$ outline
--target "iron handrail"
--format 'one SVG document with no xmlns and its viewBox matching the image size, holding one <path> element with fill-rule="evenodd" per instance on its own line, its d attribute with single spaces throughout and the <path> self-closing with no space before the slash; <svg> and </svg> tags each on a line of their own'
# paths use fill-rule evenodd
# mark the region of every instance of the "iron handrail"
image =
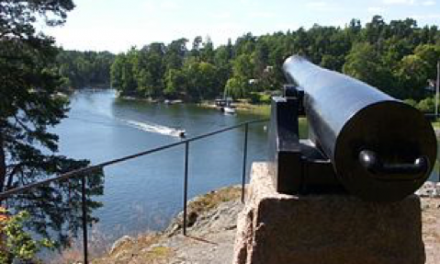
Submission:
<svg viewBox="0 0 440 264">
<path fill-rule="evenodd" d="M 89 264 L 88 247 L 88 233 L 87 220 L 86 189 L 87 174 L 96 170 L 100 170 L 105 167 L 120 163 L 137 158 L 182 145 L 185 145 L 184 189 L 183 200 L 183 234 L 187 236 L 187 212 L 188 190 L 189 168 L 189 147 L 190 143 L 196 141 L 245 126 L 244 139 L 243 160 L 241 194 L 241 199 L 244 203 L 246 175 L 247 152 L 248 146 L 248 137 L 249 125 L 257 123 L 267 122 L 269 119 L 259 119 L 241 123 L 187 139 L 177 142 L 161 146 L 137 153 L 91 166 L 65 173 L 58 176 L 16 188 L 0 193 L 0 202 L 11 197 L 12 195 L 23 193 L 29 190 L 54 182 L 64 181 L 73 178 L 82 176 L 81 181 L 82 213 L 83 241 L 83 255 L 85 264 Z"/>
<path fill-rule="evenodd" d="M 8 198 L 16 194 L 22 193 L 27 191 L 53 182 L 62 181 L 77 177 L 103 168 L 130 160 L 168 149 L 178 146 L 183 145 L 187 143 L 199 140 L 222 133 L 241 127 L 252 124 L 266 122 L 269 120 L 267 119 L 259 119 L 240 123 L 236 125 L 214 131 L 177 142 L 161 146 L 137 153 L 120 158 L 108 161 L 95 165 L 71 171 L 60 175 L 56 177 L 44 180 L 34 183 L 8 190 L 0 193 L 0 201 Z"/>
</svg>

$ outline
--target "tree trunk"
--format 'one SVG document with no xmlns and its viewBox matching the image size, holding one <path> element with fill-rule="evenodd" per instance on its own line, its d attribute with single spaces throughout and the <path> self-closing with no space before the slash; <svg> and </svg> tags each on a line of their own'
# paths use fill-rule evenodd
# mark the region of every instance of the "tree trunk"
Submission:
<svg viewBox="0 0 440 264">
<path fill-rule="evenodd" d="M 4 186 L 6 178 L 6 158 L 4 150 L 4 141 L 2 133 L 0 131 L 0 191 L 1 193 L 4 189 Z"/>
</svg>

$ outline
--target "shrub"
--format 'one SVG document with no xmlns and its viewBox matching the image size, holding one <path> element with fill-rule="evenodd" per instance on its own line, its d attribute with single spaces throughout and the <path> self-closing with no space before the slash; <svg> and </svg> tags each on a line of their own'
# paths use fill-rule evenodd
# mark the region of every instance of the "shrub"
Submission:
<svg viewBox="0 0 440 264">
<path fill-rule="evenodd" d="M 35 263 L 34 259 L 36 254 L 43 248 L 54 248 L 54 243 L 46 238 L 38 241 L 33 239 L 31 235 L 24 230 L 25 223 L 29 220 L 30 216 L 28 212 L 24 211 L 12 216 L 10 216 L 5 208 L 0 207 L 0 263 L 10 264 L 16 261 L 28 263 L 29 262 Z"/>
</svg>

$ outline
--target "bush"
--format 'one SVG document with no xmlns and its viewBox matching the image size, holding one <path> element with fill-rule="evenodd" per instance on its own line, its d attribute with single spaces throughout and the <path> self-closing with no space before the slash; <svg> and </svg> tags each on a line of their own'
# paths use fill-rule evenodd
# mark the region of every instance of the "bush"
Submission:
<svg viewBox="0 0 440 264">
<path fill-rule="evenodd" d="M 263 93 L 253 92 L 249 94 L 250 102 L 253 104 L 270 104 L 271 100 L 271 95 L 269 94 Z"/>
<path fill-rule="evenodd" d="M 53 248 L 54 244 L 52 241 L 45 239 L 39 241 L 35 241 L 30 234 L 25 231 L 25 222 L 29 220 L 30 216 L 28 212 L 23 211 L 13 216 L 9 216 L 7 210 L 4 208 L 0 207 L 0 263 L 10 264 L 11 263 L 16 263 L 13 261 L 20 261 L 26 263 L 36 263 L 34 260 L 36 254 L 43 248 Z"/>
<path fill-rule="evenodd" d="M 413 99 L 406 99 L 403 101 L 411 106 L 418 108 L 417 107 L 417 102 Z"/>
<path fill-rule="evenodd" d="M 417 104 L 416 108 L 425 113 L 433 113 L 435 110 L 435 102 L 434 98 L 426 98 L 422 100 Z"/>
</svg>

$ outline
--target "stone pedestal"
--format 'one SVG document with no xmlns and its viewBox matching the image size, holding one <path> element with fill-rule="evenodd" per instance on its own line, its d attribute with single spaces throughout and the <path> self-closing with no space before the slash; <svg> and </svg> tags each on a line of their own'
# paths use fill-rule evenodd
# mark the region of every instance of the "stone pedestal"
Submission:
<svg viewBox="0 0 440 264">
<path fill-rule="evenodd" d="M 399 202 L 384 204 L 367 203 L 348 195 L 325 195 L 295 196 L 279 194 L 275 190 L 268 172 L 268 167 L 266 163 L 253 163 L 250 186 L 248 191 L 246 205 L 238 220 L 238 228 L 234 256 L 234 264 L 368 264 L 421 264 L 425 262 L 425 255 L 421 229 L 421 215 L 420 202 L 418 196 L 411 196 Z"/>
</svg>

